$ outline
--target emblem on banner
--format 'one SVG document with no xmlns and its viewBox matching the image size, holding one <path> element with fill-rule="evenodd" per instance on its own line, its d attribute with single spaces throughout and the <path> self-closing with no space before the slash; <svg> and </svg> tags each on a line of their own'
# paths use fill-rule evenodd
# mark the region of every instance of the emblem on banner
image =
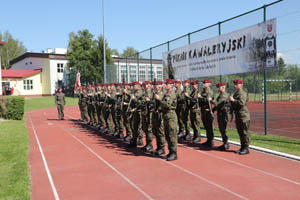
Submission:
<svg viewBox="0 0 300 200">
<path fill-rule="evenodd" d="M 267 26 L 267 30 L 268 32 L 272 32 L 273 27 L 272 24 L 268 24 Z"/>
</svg>

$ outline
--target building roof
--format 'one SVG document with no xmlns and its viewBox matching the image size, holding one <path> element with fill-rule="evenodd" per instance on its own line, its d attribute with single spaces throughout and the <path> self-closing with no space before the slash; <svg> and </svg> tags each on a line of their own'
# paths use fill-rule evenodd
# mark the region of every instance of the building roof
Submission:
<svg viewBox="0 0 300 200">
<path fill-rule="evenodd" d="M 31 70 L 15 70 L 9 69 L 7 70 L 1 70 L 2 72 L 2 78 L 23 78 L 37 74 L 43 71 L 41 70 L 43 69 Z"/>
<path fill-rule="evenodd" d="M 12 65 L 26 58 L 32 57 L 39 58 L 45 58 L 61 60 L 66 60 L 66 55 L 64 54 L 47 53 L 45 53 L 29 52 L 27 52 L 23 54 L 18 57 L 17 57 L 10 61 L 10 65 Z"/>
<path fill-rule="evenodd" d="M 1 41 L 0 42 L 0 46 L 2 46 L 6 44 L 5 42 Z"/>
</svg>

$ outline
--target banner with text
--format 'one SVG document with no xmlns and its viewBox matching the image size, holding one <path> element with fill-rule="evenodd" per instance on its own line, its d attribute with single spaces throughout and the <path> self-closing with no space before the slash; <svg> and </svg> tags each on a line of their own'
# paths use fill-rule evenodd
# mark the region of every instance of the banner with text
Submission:
<svg viewBox="0 0 300 200">
<path fill-rule="evenodd" d="M 182 79 L 223 75 L 257 71 L 266 68 L 271 68 L 276 66 L 276 19 L 272 19 L 265 22 L 261 23 L 239 30 L 212 38 L 194 43 L 163 53 L 164 76 L 177 79 Z"/>
</svg>

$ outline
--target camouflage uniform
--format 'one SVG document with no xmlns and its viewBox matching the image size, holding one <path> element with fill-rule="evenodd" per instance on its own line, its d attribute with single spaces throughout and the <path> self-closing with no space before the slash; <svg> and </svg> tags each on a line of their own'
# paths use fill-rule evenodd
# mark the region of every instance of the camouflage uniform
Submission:
<svg viewBox="0 0 300 200">
<path fill-rule="evenodd" d="M 88 122 L 89 118 L 88 113 L 88 97 L 85 91 L 84 91 L 79 95 L 81 96 L 82 110 L 82 119 L 84 122 Z"/>
<path fill-rule="evenodd" d="M 210 111 L 208 98 L 212 98 L 211 102 L 210 100 L 211 105 L 213 104 L 213 100 L 214 96 L 213 97 L 213 92 L 209 87 L 207 88 L 203 88 L 203 90 L 201 93 L 200 103 L 201 109 L 201 116 L 205 130 L 206 130 L 207 140 L 205 144 L 209 145 L 207 146 L 212 146 L 213 144 L 214 135 L 213 126 L 213 115 L 211 114 L 212 110 Z"/>
<path fill-rule="evenodd" d="M 193 138 L 194 142 L 198 142 L 201 140 L 200 127 L 201 117 L 201 113 L 198 100 L 198 89 L 196 89 L 192 91 L 190 95 L 189 108 L 190 118 L 191 126 L 193 130 Z"/>
<path fill-rule="evenodd" d="M 235 116 L 235 121 L 237 130 L 240 138 L 241 146 L 241 150 L 248 149 L 250 144 L 250 134 L 249 130 L 250 122 L 250 114 L 247 107 L 248 99 L 246 92 L 245 93 L 242 89 L 240 90 L 235 92 L 233 96 L 234 100 L 236 101 L 231 102 Z"/>
<path fill-rule="evenodd" d="M 184 94 L 181 88 L 179 87 L 180 88 L 176 88 L 177 105 L 175 111 L 177 116 L 177 120 L 179 128 L 178 134 L 181 134 L 179 135 L 177 136 L 183 136 L 184 132 L 184 124 L 182 118 L 183 107 L 185 102 L 185 99 Z"/>
<path fill-rule="evenodd" d="M 63 120 L 64 118 L 64 106 L 66 102 L 65 101 L 65 97 L 64 93 L 57 93 L 55 97 L 55 103 L 57 107 L 59 118 L 59 119 Z"/>
<path fill-rule="evenodd" d="M 125 140 L 128 141 L 131 139 L 132 135 L 132 133 L 130 123 L 128 117 L 128 112 L 127 114 L 128 107 L 130 100 L 130 90 L 127 90 L 127 94 L 123 94 L 122 96 L 122 100 L 123 104 L 121 109 L 122 111 L 123 127 L 124 125 L 126 133 L 125 138 Z"/>
<path fill-rule="evenodd" d="M 228 120 L 229 101 L 228 98 L 229 97 L 228 93 L 224 92 L 222 93 L 220 93 L 216 100 L 215 105 L 215 106 L 213 109 L 213 111 L 217 111 L 217 118 L 219 130 L 222 136 L 222 139 L 223 143 L 228 145 L 228 137 L 226 133 L 227 126 Z"/>
<path fill-rule="evenodd" d="M 153 94 L 150 89 L 148 91 L 144 91 L 144 94 L 142 100 L 142 108 L 141 112 L 142 114 L 142 129 L 146 136 L 146 143 L 145 150 L 149 150 L 148 151 L 152 150 L 152 142 L 153 138 L 152 129 L 152 124 L 151 120 L 152 118 L 152 114 L 150 110 L 149 102 L 145 99 L 147 98 L 151 99 L 153 96 Z M 147 148 L 149 149 L 146 149 Z"/>
<path fill-rule="evenodd" d="M 189 105 L 190 107 L 190 99 L 186 97 L 185 96 L 185 101 L 183 105 L 182 112 L 182 120 L 184 125 L 185 133 L 185 139 L 188 140 L 193 139 L 191 138 L 190 129 L 191 127 L 189 118 L 190 112 Z M 190 96 L 191 95 L 191 91 L 189 87 L 184 87 L 183 94 L 183 96 L 185 92 L 186 93 Z"/>
<path fill-rule="evenodd" d="M 168 161 L 171 155 L 172 156 L 176 156 L 176 160 L 177 158 L 177 139 L 178 141 L 177 134 L 177 122 L 176 124 L 177 118 L 176 113 L 175 111 L 177 103 L 177 98 L 175 92 L 172 90 L 165 94 L 160 102 L 160 106 L 162 110 L 162 115 L 164 126 L 164 131 L 168 145 L 169 153 L 167 157 Z"/>
<path fill-rule="evenodd" d="M 164 153 L 164 147 L 166 142 L 163 123 L 162 116 L 162 114 L 159 100 L 154 100 L 153 98 L 154 104 L 154 106 L 152 114 L 152 131 L 156 138 L 156 142 L 157 146 L 156 153 L 160 154 L 159 155 Z M 157 94 L 159 97 L 159 99 L 162 99 L 164 95 L 163 92 L 164 91 L 158 91 Z M 159 152 L 161 153 L 158 153 Z"/>
</svg>

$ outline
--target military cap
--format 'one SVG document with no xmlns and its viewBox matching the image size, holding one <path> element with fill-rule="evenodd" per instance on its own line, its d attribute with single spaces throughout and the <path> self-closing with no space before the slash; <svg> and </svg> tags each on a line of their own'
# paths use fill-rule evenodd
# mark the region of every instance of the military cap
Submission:
<svg viewBox="0 0 300 200">
<path fill-rule="evenodd" d="M 174 82 L 177 84 L 181 84 L 181 81 L 177 80 Z"/>
<path fill-rule="evenodd" d="M 153 82 L 149 81 L 144 81 L 143 85 L 144 83 L 144 85 L 151 84 Z"/>
<path fill-rule="evenodd" d="M 174 84 L 175 81 L 172 79 L 166 79 L 165 82 L 165 84 Z"/>
<path fill-rule="evenodd" d="M 235 80 L 232 82 L 236 85 L 237 84 L 243 84 L 243 80 L 236 79 L 237 80 Z"/>
<path fill-rule="evenodd" d="M 125 85 L 129 85 L 129 83 L 128 82 L 124 82 L 121 84 Z"/>
<path fill-rule="evenodd" d="M 217 83 L 216 86 L 218 88 L 222 86 L 225 86 L 225 83 L 223 82 L 219 82 L 221 83 Z"/>
<path fill-rule="evenodd" d="M 185 80 L 182 82 L 186 83 L 190 83 L 190 80 Z"/>
<path fill-rule="evenodd" d="M 164 83 L 161 81 L 156 81 L 156 85 L 162 85 Z M 154 85 L 154 82 L 153 83 Z"/>
<path fill-rule="evenodd" d="M 211 80 L 204 80 L 201 82 L 205 84 L 206 83 L 211 83 Z"/>
<path fill-rule="evenodd" d="M 132 85 L 139 85 L 141 84 L 137 81 L 134 81 L 133 80 Z"/>
<path fill-rule="evenodd" d="M 198 80 L 195 80 L 190 83 L 193 85 L 198 84 Z"/>
</svg>

